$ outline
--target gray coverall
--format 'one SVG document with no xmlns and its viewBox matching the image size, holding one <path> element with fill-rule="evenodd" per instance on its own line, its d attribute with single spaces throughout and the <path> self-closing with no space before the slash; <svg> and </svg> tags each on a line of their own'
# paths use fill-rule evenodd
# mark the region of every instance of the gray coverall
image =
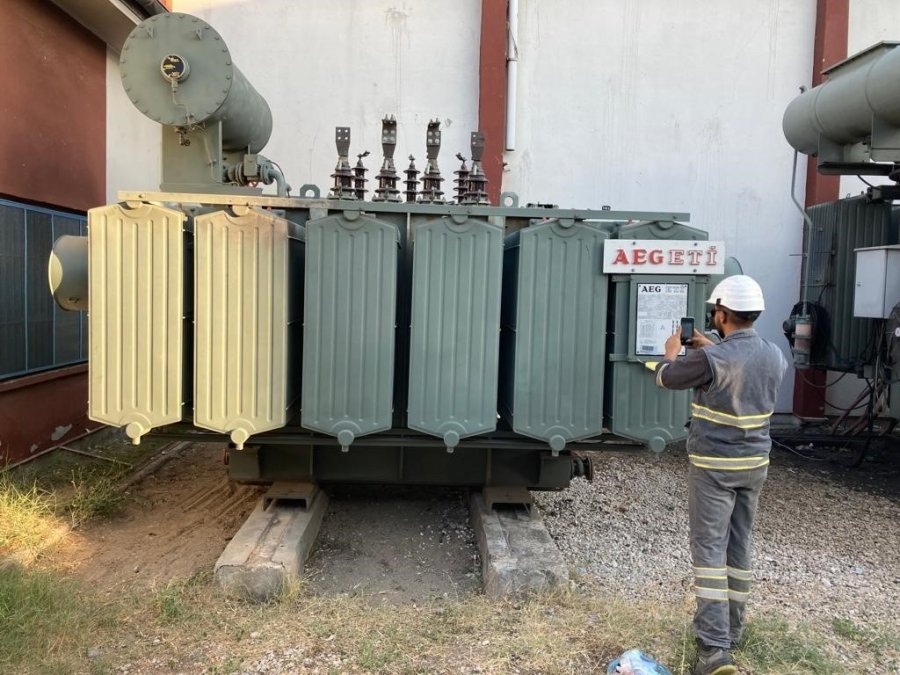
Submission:
<svg viewBox="0 0 900 675">
<path fill-rule="evenodd" d="M 663 361 L 656 367 L 656 383 L 666 389 L 694 389 L 691 424 L 687 442 L 689 461 L 689 510 L 691 550 L 697 608 L 694 620 L 694 631 L 703 646 L 728 649 L 739 641 L 743 626 L 744 609 L 751 585 L 751 531 L 761 488 L 766 478 L 770 452 L 769 420 L 774 410 L 776 395 L 788 365 L 780 348 L 761 338 L 753 328 L 732 332 L 719 344 L 688 351 L 687 355 L 672 361 Z"/>
</svg>

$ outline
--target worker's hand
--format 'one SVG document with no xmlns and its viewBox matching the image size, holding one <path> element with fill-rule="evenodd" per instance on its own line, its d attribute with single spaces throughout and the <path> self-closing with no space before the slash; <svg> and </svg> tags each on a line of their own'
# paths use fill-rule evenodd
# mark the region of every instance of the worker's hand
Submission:
<svg viewBox="0 0 900 675">
<path fill-rule="evenodd" d="M 680 325 L 675 332 L 665 341 L 665 358 L 668 360 L 674 360 L 679 354 L 682 348 L 681 340 L 682 330 Z"/>
<path fill-rule="evenodd" d="M 709 346 L 716 344 L 715 343 L 695 328 L 693 335 L 692 342 L 692 346 L 696 348 L 701 348 Z"/>
</svg>

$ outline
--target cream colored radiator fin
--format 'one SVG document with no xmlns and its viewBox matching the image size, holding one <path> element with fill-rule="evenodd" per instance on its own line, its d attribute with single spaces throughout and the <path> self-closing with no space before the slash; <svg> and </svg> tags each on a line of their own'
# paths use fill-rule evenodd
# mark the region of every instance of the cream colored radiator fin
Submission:
<svg viewBox="0 0 900 675">
<path fill-rule="evenodd" d="M 239 450 L 252 434 L 286 425 L 288 312 L 288 221 L 257 210 L 235 206 L 240 215 L 221 211 L 195 218 L 195 400 L 194 422 L 197 426 L 229 434 Z"/>
<path fill-rule="evenodd" d="M 115 426 L 123 426 L 135 444 L 153 427 L 180 421 L 183 398 L 182 389 L 184 336 L 183 331 L 184 213 L 144 203 L 132 209 L 122 203 L 91 209 L 88 214 L 89 240 L 89 415 L 91 419 Z"/>
</svg>

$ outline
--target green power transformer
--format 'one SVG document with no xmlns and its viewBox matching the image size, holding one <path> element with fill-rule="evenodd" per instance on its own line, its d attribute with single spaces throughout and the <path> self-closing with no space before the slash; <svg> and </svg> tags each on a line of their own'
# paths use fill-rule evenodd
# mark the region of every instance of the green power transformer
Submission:
<svg viewBox="0 0 900 675">
<path fill-rule="evenodd" d="M 452 201 L 445 198 L 438 160 L 440 124 L 428 124 L 425 165 L 398 172 L 393 161 L 398 125 L 392 116 L 382 120 L 383 160 L 372 199 L 367 201 L 365 155 L 350 165 L 350 128 L 337 127 L 334 185 L 324 198 L 316 185 L 302 185 L 294 197 L 278 165 L 260 154 L 273 124 L 268 106 L 234 64 L 220 36 L 201 20 L 178 13 L 154 17 L 135 29 L 122 48 L 122 75 L 127 93 L 140 110 L 163 126 L 163 192 L 121 192 L 121 203 L 90 210 L 88 245 L 59 246 L 51 278 L 66 277 L 66 291 L 54 282 L 60 304 L 90 309 L 90 417 L 124 429 L 135 443 L 147 434 L 229 443 L 229 471 L 234 480 L 396 483 L 558 489 L 586 469 L 573 451 L 602 448 L 602 441 L 627 439 L 657 450 L 685 436 L 690 394 L 659 390 L 644 363 L 660 359 L 662 344 L 684 316 L 693 315 L 702 326 L 709 275 L 727 273 L 722 244 L 684 223 L 688 214 L 569 209 L 539 205 L 519 206 L 517 196 L 503 193 L 499 207 L 488 204 L 481 161 L 485 138 L 472 133 L 471 160 L 457 169 Z M 277 184 L 277 195 L 264 195 L 257 184 Z"/>
</svg>

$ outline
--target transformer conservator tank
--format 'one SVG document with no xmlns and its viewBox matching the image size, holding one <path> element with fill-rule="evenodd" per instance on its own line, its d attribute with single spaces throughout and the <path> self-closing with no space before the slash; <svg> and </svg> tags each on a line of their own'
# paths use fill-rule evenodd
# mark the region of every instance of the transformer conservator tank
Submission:
<svg viewBox="0 0 900 675">
<path fill-rule="evenodd" d="M 897 86 L 900 76 L 900 42 L 881 42 L 823 71 L 826 81 L 795 98 L 786 108 L 783 119 L 784 135 L 792 147 L 804 154 L 818 156 L 819 170 L 824 173 L 848 173 L 881 174 L 886 168 L 872 163 L 900 161 L 900 90 Z"/>
<path fill-rule="evenodd" d="M 170 13 L 155 16 L 143 22 L 132 31 L 123 45 L 120 61 L 121 76 L 125 91 L 135 106 L 149 118 L 163 125 L 189 129 L 205 124 L 222 123 L 222 149 L 257 153 L 267 144 L 272 130 L 272 115 L 268 104 L 244 76 L 235 63 L 225 42 L 214 28 L 199 18 L 180 13 Z"/>
</svg>

